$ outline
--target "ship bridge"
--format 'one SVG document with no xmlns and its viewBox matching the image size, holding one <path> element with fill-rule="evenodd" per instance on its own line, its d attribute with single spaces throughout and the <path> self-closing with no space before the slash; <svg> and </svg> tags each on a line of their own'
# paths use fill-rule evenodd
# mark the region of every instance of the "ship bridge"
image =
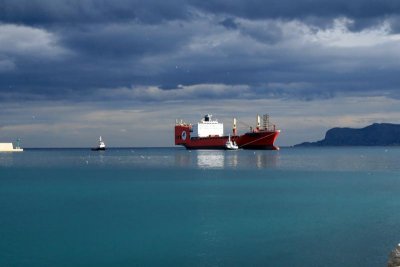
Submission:
<svg viewBox="0 0 400 267">
<path fill-rule="evenodd" d="M 207 113 L 201 121 L 196 124 L 192 125 L 192 130 L 191 137 L 203 137 L 218 136 L 222 136 L 224 135 L 223 128 L 223 123 L 219 123 L 218 120 L 212 120 L 212 115 Z"/>
</svg>

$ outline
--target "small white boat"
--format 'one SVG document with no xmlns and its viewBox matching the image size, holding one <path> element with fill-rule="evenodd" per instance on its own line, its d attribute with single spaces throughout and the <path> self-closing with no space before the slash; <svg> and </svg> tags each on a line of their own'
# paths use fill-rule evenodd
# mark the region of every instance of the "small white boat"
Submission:
<svg viewBox="0 0 400 267">
<path fill-rule="evenodd" d="M 106 149 L 104 141 L 103 141 L 101 136 L 99 137 L 98 146 L 96 148 L 92 148 L 93 151 L 104 151 Z"/>
<path fill-rule="evenodd" d="M 237 142 L 232 141 L 230 137 L 230 136 L 229 134 L 228 140 L 225 145 L 226 149 L 229 150 L 237 150 L 239 148 L 236 143 Z"/>
<path fill-rule="evenodd" d="M 0 152 L 22 152 L 23 150 L 20 146 L 20 139 L 17 139 L 16 144 L 17 145 L 13 146 L 13 143 L 0 143 Z"/>
</svg>

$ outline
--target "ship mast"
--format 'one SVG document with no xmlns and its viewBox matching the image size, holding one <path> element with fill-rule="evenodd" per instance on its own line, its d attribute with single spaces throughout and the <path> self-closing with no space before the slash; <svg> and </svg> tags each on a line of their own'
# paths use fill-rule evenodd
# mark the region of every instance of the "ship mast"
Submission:
<svg viewBox="0 0 400 267">
<path fill-rule="evenodd" d="M 237 118 L 233 118 L 233 130 L 232 128 L 233 132 L 233 136 L 236 136 L 237 134 L 236 119 Z"/>
<path fill-rule="evenodd" d="M 269 116 L 268 114 L 264 114 L 263 117 L 263 126 L 264 130 L 269 130 L 270 126 L 269 120 Z"/>
<path fill-rule="evenodd" d="M 260 129 L 260 117 L 258 113 L 257 116 L 257 121 L 256 130 L 259 131 Z"/>
</svg>

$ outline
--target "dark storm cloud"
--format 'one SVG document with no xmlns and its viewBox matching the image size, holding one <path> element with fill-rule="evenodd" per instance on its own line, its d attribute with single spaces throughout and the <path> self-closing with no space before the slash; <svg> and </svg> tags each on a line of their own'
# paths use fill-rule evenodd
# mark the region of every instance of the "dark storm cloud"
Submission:
<svg viewBox="0 0 400 267">
<path fill-rule="evenodd" d="M 154 87 L 178 97 L 183 95 L 174 93 L 180 85 L 204 91 L 204 87 L 189 87 L 197 85 L 209 85 L 210 91 L 192 94 L 198 98 L 211 98 L 221 96 L 234 98 L 281 97 L 294 97 L 302 99 L 326 98 L 333 97 L 337 93 L 358 93 L 385 90 L 389 94 L 395 95 L 399 66 L 397 59 L 397 43 L 384 35 L 394 34 L 399 29 L 398 16 L 400 5 L 397 1 L 314 1 L 308 0 L 254 1 L 188 1 L 178 0 L 164 1 L 48 0 L 24 0 L 16 1 L 0 0 L 0 99 L 40 99 L 101 100 L 105 98 L 99 92 L 144 86 Z M 363 40 L 355 40 L 356 45 L 345 43 L 358 35 L 346 37 L 354 32 L 365 35 L 365 42 L 381 38 L 381 42 L 364 47 Z M 132 94 L 143 101 L 164 100 L 158 95 Z M 246 94 L 241 94 L 234 90 L 235 86 L 247 86 Z M 386 21 L 392 26 L 389 30 L 375 30 Z M 223 94 L 218 90 L 213 90 L 213 85 L 225 85 Z M 341 18 L 346 18 L 352 22 L 337 22 Z"/>
<path fill-rule="evenodd" d="M 319 138 L 318 134 L 335 125 L 360 126 L 366 122 L 387 121 L 397 122 L 399 117 L 400 48 L 400 1 L 353 0 L 320 1 L 310 0 L 228 0 L 211 1 L 189 0 L 147 0 L 0 0 L 0 136 L 3 141 L 21 137 L 27 146 L 57 146 L 64 144 L 87 146 L 101 133 L 110 145 L 173 145 L 169 134 L 159 134 L 171 131 L 171 121 L 178 115 L 195 122 L 206 111 L 229 118 L 233 115 L 253 122 L 253 114 L 270 111 L 283 130 L 281 140 L 288 145 Z"/>
<path fill-rule="evenodd" d="M 92 25 L 79 29 L 70 29 L 63 32 L 62 37 L 64 45 L 80 53 L 84 56 L 89 55 L 104 57 L 118 58 L 123 57 L 136 57 L 145 55 L 150 53 L 155 54 L 166 52 L 173 52 L 187 40 L 188 34 L 180 28 L 179 24 L 164 24 L 161 31 L 160 26 L 150 25 L 143 25 L 132 23 L 124 24 L 110 24 Z"/>
<path fill-rule="evenodd" d="M 283 18 L 288 19 L 310 17 L 328 17 L 345 16 L 353 18 L 371 18 L 397 14 L 400 10 L 400 2 L 391 0 L 359 0 L 355 1 L 339 0 L 335 1 L 325 0 L 300 0 L 296 1 L 288 0 L 250 0 L 246 1 L 236 0 L 212 0 L 208 1 L 194 0 L 174 0 L 166 1 L 150 0 L 146 1 L 134 0 L 72 0 L 68 1 L 62 0 L 1 0 L 0 5 L 2 21 L 6 22 L 32 24 L 61 22 L 66 23 L 122 21 L 136 19 L 144 22 L 155 23 L 166 20 L 185 19 L 190 19 L 193 9 L 198 9 L 215 14 L 225 14 L 250 19 Z"/>
<path fill-rule="evenodd" d="M 111 1 L 105 0 L 24 0 L 19 1 L 7 0 L 0 0 L 1 19 L 3 22 L 20 23 L 31 25 L 36 24 L 45 24 L 62 23 L 75 24 L 84 23 L 119 22 L 134 19 L 149 23 L 158 23 L 164 20 L 184 19 L 189 15 L 184 4 L 180 0 L 162 1 L 150 0 L 146 1 L 134 0 L 115 0 Z"/>
<path fill-rule="evenodd" d="M 400 10 L 400 4 L 398 1 L 386 0 L 360 0 L 354 1 L 340 0 L 336 1 L 324 0 L 301 0 L 297 1 L 287 0 L 268 0 L 270 1 L 260 0 L 238 1 L 222 0 L 202 1 L 198 0 L 191 3 L 197 7 L 212 13 L 228 14 L 245 18 L 254 19 L 277 18 L 292 19 L 309 17 L 331 17 L 344 16 L 354 18 L 371 18 L 397 14 Z"/>
</svg>

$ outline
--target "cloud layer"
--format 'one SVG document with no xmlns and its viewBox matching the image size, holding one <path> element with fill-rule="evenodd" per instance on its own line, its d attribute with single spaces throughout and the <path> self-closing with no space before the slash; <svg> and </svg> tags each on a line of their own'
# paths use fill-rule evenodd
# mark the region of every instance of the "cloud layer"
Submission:
<svg viewBox="0 0 400 267">
<path fill-rule="evenodd" d="M 242 101 L 248 104 L 257 101 L 280 101 L 287 104 L 302 101 L 320 103 L 329 99 L 344 98 L 369 98 L 384 97 L 387 101 L 399 99 L 400 39 L 400 4 L 395 1 L 319 1 L 299 0 L 263 1 L 259 0 L 243 1 L 193 1 L 174 0 L 170 1 L 84 0 L 77 1 L 51 0 L 0 0 L 0 103 L 10 105 L 21 104 L 30 105 L 34 111 L 36 101 L 48 106 L 58 103 L 66 107 L 79 107 L 81 117 L 99 113 L 103 109 L 108 113 L 114 112 L 116 108 L 124 106 L 124 110 L 140 110 L 147 114 L 146 107 L 170 107 L 173 103 L 190 108 L 204 107 L 203 103 L 208 103 L 214 111 L 224 101 Z M 69 110 L 60 114 L 59 121 L 71 122 L 68 114 L 76 112 Z M 91 106 L 93 110 L 86 110 L 84 106 Z"/>
</svg>

